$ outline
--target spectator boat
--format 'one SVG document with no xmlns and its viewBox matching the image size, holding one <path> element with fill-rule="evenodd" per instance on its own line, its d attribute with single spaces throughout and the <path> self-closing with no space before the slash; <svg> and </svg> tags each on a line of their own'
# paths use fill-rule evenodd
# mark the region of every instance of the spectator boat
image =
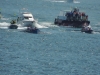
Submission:
<svg viewBox="0 0 100 75">
<path fill-rule="evenodd" d="M 59 16 L 56 17 L 54 21 L 54 24 L 58 25 L 61 26 L 59 25 L 63 26 L 67 26 L 78 27 L 76 28 L 81 27 L 85 24 L 83 23 L 87 23 L 89 26 L 90 22 L 88 19 L 88 14 L 87 16 L 84 12 L 80 12 L 78 8 L 74 8 L 71 10 L 67 10 L 60 12 Z"/>
</svg>

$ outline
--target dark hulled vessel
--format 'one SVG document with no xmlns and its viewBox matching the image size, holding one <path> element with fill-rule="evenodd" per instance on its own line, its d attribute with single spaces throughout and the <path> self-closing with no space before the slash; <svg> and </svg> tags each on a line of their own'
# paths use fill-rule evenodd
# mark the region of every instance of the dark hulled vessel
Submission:
<svg viewBox="0 0 100 75">
<path fill-rule="evenodd" d="M 18 27 L 16 23 L 16 20 L 12 20 L 10 23 L 9 29 L 17 29 Z"/>
<path fill-rule="evenodd" d="M 58 18 L 55 18 L 54 24 L 58 25 L 67 26 L 80 27 L 81 27 L 86 23 L 88 26 L 90 23 L 90 21 L 88 19 L 88 14 L 87 16 L 84 12 L 80 12 L 78 8 L 74 8 L 74 9 L 70 11 L 70 10 L 65 11 L 61 12 L 59 16 L 56 17 Z"/>
</svg>

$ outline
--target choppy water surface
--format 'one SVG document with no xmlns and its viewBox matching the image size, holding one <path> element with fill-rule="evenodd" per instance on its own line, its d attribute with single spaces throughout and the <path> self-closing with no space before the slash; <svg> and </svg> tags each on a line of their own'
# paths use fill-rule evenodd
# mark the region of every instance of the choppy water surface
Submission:
<svg viewBox="0 0 100 75">
<path fill-rule="evenodd" d="M 83 0 L 85 1 L 81 0 L 71 3 L 69 3 L 65 0 L 16 0 L 4 0 L 0 2 L 0 10 L 2 13 L 2 17 L 0 21 L 0 75 L 100 75 L 100 46 L 99 48 L 100 42 L 100 34 L 99 32 L 95 32 L 92 34 L 81 33 L 79 28 L 61 27 L 59 27 L 53 24 L 55 18 L 59 13 L 62 9 L 63 10 L 71 9 L 71 7 L 77 7 L 82 11 L 86 12 L 88 14 L 90 22 L 92 22 L 90 24 L 92 27 L 94 31 L 100 31 L 100 17 L 99 13 L 100 9 L 99 5 L 100 1 L 90 0 L 92 1 Z M 22 32 L 24 28 L 19 26 L 18 30 L 12 30 L 8 29 L 11 20 L 17 18 L 18 14 L 21 9 L 26 9 L 32 13 L 37 21 L 36 26 L 41 30 L 41 34 L 34 34 Z"/>
</svg>

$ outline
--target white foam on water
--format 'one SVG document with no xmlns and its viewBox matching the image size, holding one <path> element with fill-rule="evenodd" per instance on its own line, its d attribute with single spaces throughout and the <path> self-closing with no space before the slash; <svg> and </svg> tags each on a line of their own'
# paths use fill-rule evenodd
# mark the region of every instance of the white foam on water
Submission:
<svg viewBox="0 0 100 75">
<path fill-rule="evenodd" d="M 34 24 L 35 27 L 40 28 L 46 28 L 53 27 L 57 27 L 59 26 L 52 24 L 54 23 L 48 22 L 40 22 L 36 21 Z M 10 23 L 5 22 L 1 22 L 0 24 L 0 28 L 3 29 L 8 29 L 8 28 L 10 25 Z M 18 24 L 17 23 L 18 27 L 17 29 L 20 30 L 24 30 L 28 28 L 23 26 L 24 25 Z"/>
<path fill-rule="evenodd" d="M 8 27 L 0 27 L 2 29 L 8 29 Z"/>
<path fill-rule="evenodd" d="M 49 28 L 36 22 L 34 24 L 35 27 L 40 28 Z"/>
<path fill-rule="evenodd" d="M 9 20 L 9 18 L 6 18 L 2 17 L 1 20 Z"/>
<path fill-rule="evenodd" d="M 65 2 L 67 1 L 63 0 L 47 0 L 45 1 L 56 2 L 62 2 L 60 3 Z"/>
<path fill-rule="evenodd" d="M 23 30 L 27 29 L 28 28 L 21 25 L 22 24 L 17 24 L 18 28 L 16 29 Z"/>
<path fill-rule="evenodd" d="M 35 27 L 40 28 L 46 28 L 53 27 L 57 27 L 57 26 L 50 22 L 40 22 L 36 21 L 34 24 Z"/>
<path fill-rule="evenodd" d="M 5 29 L 7 29 L 10 24 L 10 23 L 5 22 L 1 22 L 0 24 L 0 28 Z"/>
<path fill-rule="evenodd" d="M 17 29 L 22 30 L 24 30 L 28 28 L 26 27 L 20 26 L 19 25 Z"/>
<path fill-rule="evenodd" d="M 66 1 L 50 1 L 53 2 L 61 2 L 62 3 Z"/>
<path fill-rule="evenodd" d="M 11 24 L 6 22 L 1 22 L 0 24 L 0 28 L 2 26 L 6 27 L 4 26 L 9 26 Z"/>
<path fill-rule="evenodd" d="M 74 3 L 81 3 L 78 1 L 74 1 Z"/>
<path fill-rule="evenodd" d="M 0 28 L 3 29 L 8 29 L 8 28 L 10 25 L 10 23 L 5 22 L 1 22 L 0 24 Z M 18 29 L 26 29 L 28 27 L 24 27 L 20 24 L 18 24 Z"/>
<path fill-rule="evenodd" d="M 40 22 L 39 24 L 46 27 L 46 28 L 53 27 L 57 27 L 59 26 L 52 24 L 54 23 L 48 22 Z"/>
</svg>

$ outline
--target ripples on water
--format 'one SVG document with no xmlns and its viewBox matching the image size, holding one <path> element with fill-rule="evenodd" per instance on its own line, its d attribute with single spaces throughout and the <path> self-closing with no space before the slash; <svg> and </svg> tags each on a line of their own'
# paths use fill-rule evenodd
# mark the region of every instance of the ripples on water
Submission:
<svg viewBox="0 0 100 75">
<path fill-rule="evenodd" d="M 100 39 L 100 34 L 96 32 L 92 34 L 81 33 L 78 28 L 62 27 L 55 26 L 53 23 L 54 19 L 59 13 L 62 10 L 70 9 L 70 8 L 75 6 L 80 8 L 80 10 L 84 11 L 89 15 L 89 19 L 94 30 L 98 30 L 99 32 L 100 23 L 99 14 L 96 13 L 99 13 L 99 2 L 97 2 L 93 0 L 91 2 L 89 1 L 83 0 L 85 1 L 80 0 L 80 3 L 67 3 L 66 0 L 46 0 L 24 1 L 26 0 L 14 1 L 14 0 L 10 2 L 8 0 L 5 0 L 1 1 L 0 6 L 2 13 L 3 18 L 0 21 L 0 74 L 3 75 L 100 75 L 100 63 L 99 65 L 100 59 L 100 50 L 99 46 L 100 42 L 99 37 Z M 21 8 L 26 8 L 32 12 L 34 16 L 37 21 L 36 26 L 44 33 L 36 34 L 25 33 L 20 30 L 24 29 L 24 28 L 20 26 L 18 30 L 11 30 L 6 27 L 8 27 L 11 20 L 16 18 L 18 13 L 19 13 L 19 9 L 23 9 Z M 8 9 L 13 9 L 15 10 L 10 10 Z"/>
</svg>

